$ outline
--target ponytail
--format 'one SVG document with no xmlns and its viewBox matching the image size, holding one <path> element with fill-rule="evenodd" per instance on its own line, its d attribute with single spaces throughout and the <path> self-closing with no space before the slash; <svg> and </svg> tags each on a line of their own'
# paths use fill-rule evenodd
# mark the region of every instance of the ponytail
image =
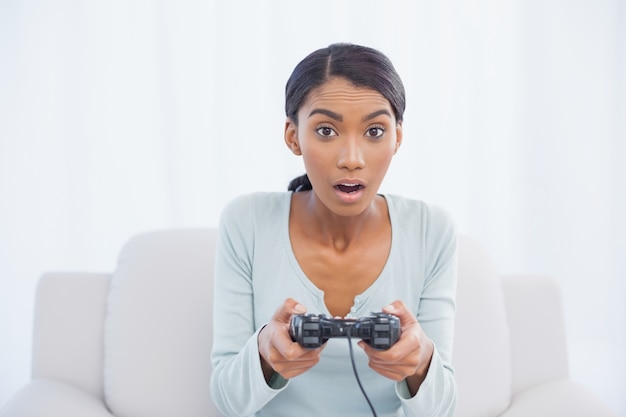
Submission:
<svg viewBox="0 0 626 417">
<path fill-rule="evenodd" d="M 288 191 L 296 192 L 312 190 L 312 185 L 309 179 L 307 174 L 294 178 L 289 184 L 288 187 Z"/>
</svg>

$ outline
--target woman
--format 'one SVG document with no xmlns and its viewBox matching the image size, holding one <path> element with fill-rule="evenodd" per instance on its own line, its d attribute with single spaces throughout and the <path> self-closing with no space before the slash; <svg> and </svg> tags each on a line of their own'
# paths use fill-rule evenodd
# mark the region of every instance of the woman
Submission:
<svg viewBox="0 0 626 417">
<path fill-rule="evenodd" d="M 286 106 L 285 143 L 295 155 L 302 156 L 307 174 L 292 181 L 287 193 L 256 193 L 235 199 L 222 213 L 216 265 L 214 345 L 212 355 L 214 369 L 211 382 L 212 397 L 225 416 L 353 416 L 373 414 L 352 372 L 348 340 L 335 337 L 317 349 L 305 349 L 289 337 L 290 316 L 306 312 L 356 318 L 380 311 L 398 316 L 401 324 L 400 340 L 387 350 L 375 350 L 363 341 L 355 340 L 356 368 L 366 394 L 378 416 L 452 416 L 456 395 L 451 359 L 456 287 L 456 238 L 453 225 L 446 213 L 425 203 L 391 195 L 377 194 L 392 159 L 402 141 L 402 124 L 405 100 L 403 84 L 387 57 L 374 49 L 350 44 L 335 44 L 312 53 L 296 66 L 286 86 Z"/>
</svg>

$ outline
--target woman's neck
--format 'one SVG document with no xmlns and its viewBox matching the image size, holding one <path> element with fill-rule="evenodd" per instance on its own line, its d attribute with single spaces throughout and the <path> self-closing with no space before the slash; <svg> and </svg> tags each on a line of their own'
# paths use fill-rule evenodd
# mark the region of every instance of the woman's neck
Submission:
<svg viewBox="0 0 626 417">
<path fill-rule="evenodd" d="M 356 216 L 342 216 L 332 212 L 320 201 L 313 191 L 294 194 L 294 202 L 297 206 L 299 219 L 308 218 L 307 222 L 301 222 L 301 228 L 309 239 L 313 239 L 326 246 L 333 247 L 340 252 L 348 249 L 352 243 L 356 241 L 362 236 L 381 226 L 381 221 L 387 223 L 389 219 L 387 207 L 384 197 L 378 196 L 374 199 L 366 210 Z"/>
</svg>

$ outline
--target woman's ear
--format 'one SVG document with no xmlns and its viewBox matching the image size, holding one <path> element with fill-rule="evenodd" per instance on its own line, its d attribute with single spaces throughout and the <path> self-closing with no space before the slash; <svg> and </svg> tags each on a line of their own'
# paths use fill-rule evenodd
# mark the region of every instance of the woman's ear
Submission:
<svg viewBox="0 0 626 417">
<path fill-rule="evenodd" d="M 403 139 L 402 122 L 398 122 L 396 126 L 396 142 L 394 151 L 394 155 L 397 152 L 401 144 Z"/>
<path fill-rule="evenodd" d="M 300 156 L 302 154 L 301 151 L 298 139 L 298 134 L 297 125 L 288 117 L 285 126 L 285 131 L 284 136 L 285 142 L 288 147 L 294 155 Z"/>
</svg>

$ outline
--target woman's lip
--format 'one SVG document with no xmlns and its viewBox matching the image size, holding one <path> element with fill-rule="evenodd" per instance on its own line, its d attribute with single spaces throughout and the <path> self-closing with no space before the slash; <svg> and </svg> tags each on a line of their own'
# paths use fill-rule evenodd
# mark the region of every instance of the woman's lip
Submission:
<svg viewBox="0 0 626 417">
<path fill-rule="evenodd" d="M 344 191 L 340 184 L 334 187 L 336 194 L 341 201 L 345 203 L 353 203 L 360 199 L 363 195 L 365 187 L 361 186 L 355 186 L 353 191 Z"/>
<path fill-rule="evenodd" d="M 359 180 L 353 179 L 346 179 L 344 180 L 340 180 L 334 183 L 334 187 L 341 185 L 353 186 L 358 185 L 362 187 L 366 187 L 365 186 L 364 182 Z"/>
<path fill-rule="evenodd" d="M 340 180 L 335 183 L 333 187 L 341 201 L 345 203 L 354 203 L 362 197 L 364 192 L 365 186 L 361 181 L 355 180 Z"/>
<path fill-rule="evenodd" d="M 353 193 L 359 191 L 365 187 L 361 184 L 355 183 L 339 183 L 333 187 L 341 192 L 348 193 Z"/>
</svg>

